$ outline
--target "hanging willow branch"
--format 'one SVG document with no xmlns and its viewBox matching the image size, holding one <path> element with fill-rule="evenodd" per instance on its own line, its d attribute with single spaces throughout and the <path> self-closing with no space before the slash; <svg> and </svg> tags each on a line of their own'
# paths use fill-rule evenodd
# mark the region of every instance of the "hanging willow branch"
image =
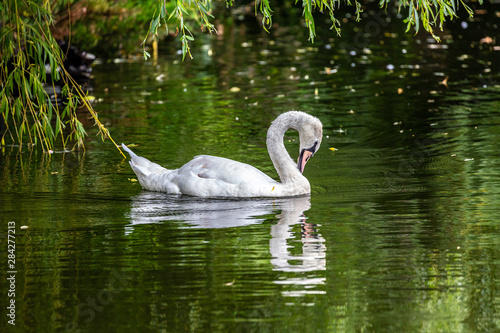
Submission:
<svg viewBox="0 0 500 333">
<path fill-rule="evenodd" d="M 172 1 L 158 0 L 157 9 L 152 19 L 148 33 L 143 43 L 144 46 L 148 37 L 152 33 L 154 40 L 158 40 L 158 30 L 163 23 L 168 34 L 168 24 L 174 26 L 176 32 L 181 34 L 183 61 L 187 54 L 192 58 L 188 44 L 195 39 L 192 30 L 186 25 L 187 18 L 196 21 L 202 29 L 207 28 L 210 33 L 217 31 L 211 22 L 212 16 L 210 9 L 215 0 L 174 0 L 174 10 L 168 15 L 167 8 L 172 5 Z M 474 13 L 462 0 L 402 0 L 397 2 L 393 0 L 392 1 L 397 6 L 400 13 L 407 12 L 405 20 L 408 32 L 413 26 L 415 33 L 419 31 L 421 26 L 439 41 L 439 37 L 435 35 L 433 30 L 436 26 L 442 31 L 444 22 L 457 16 L 458 6 L 462 5 L 471 17 Z M 309 32 L 309 40 L 313 43 L 316 36 L 315 13 L 327 14 L 332 22 L 331 28 L 340 36 L 340 22 L 335 16 L 335 9 L 342 5 L 353 6 L 355 10 L 356 20 L 360 21 L 364 6 L 356 0 L 347 0 L 343 3 L 339 0 L 296 0 L 295 4 L 303 8 L 302 14 L 305 25 Z M 255 0 L 255 16 L 262 15 L 262 26 L 267 32 L 271 28 L 273 12 L 269 0 Z M 379 7 L 386 8 L 392 0 L 380 0 Z M 233 0 L 226 0 L 225 5 L 229 7 L 233 6 Z M 145 60 L 151 55 L 144 49 Z M 478 0 L 481 5 L 482 0 Z"/>
<path fill-rule="evenodd" d="M 10 137 L 12 142 L 17 142 L 20 147 L 24 144 L 31 146 L 40 145 L 44 151 L 52 150 L 57 139 L 65 150 L 71 145 L 83 148 L 86 132 L 76 113 L 77 108 L 83 104 L 98 128 L 102 139 L 109 138 L 119 149 L 110 136 L 109 132 L 99 120 L 97 114 L 88 101 L 86 95 L 64 67 L 61 49 L 52 35 L 50 27 L 53 23 L 53 16 L 49 1 L 40 2 L 9 0 L 0 3 L 0 46 L 1 50 L 0 75 L 1 86 L 0 97 L 0 119 L 6 127 L 0 138 L 0 143 L 5 144 L 6 137 Z M 59 82 L 61 86 L 61 95 L 52 100 L 46 88 L 52 84 L 52 91 L 56 92 L 54 82 Z M 51 80 L 47 80 L 49 71 Z"/>
</svg>

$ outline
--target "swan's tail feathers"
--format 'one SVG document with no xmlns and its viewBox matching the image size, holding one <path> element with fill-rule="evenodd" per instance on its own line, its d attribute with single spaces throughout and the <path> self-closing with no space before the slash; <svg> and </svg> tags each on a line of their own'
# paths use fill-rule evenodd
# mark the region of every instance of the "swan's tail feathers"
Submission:
<svg viewBox="0 0 500 333">
<path fill-rule="evenodd" d="M 154 163 L 143 157 L 137 155 L 124 144 L 122 142 L 122 148 L 130 155 L 131 159 L 129 162 L 133 170 L 138 177 L 144 176 L 148 176 L 155 173 L 160 173 L 170 171 L 156 163 Z"/>
<path fill-rule="evenodd" d="M 131 150 L 123 143 L 121 144 L 123 149 L 129 154 L 131 158 L 138 157 L 135 153 Z"/>
</svg>

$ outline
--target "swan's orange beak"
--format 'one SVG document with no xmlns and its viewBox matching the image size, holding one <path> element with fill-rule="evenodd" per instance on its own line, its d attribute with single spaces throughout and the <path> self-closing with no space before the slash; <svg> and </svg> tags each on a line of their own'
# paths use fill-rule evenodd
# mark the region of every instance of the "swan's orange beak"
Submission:
<svg viewBox="0 0 500 333">
<path fill-rule="evenodd" d="M 300 154 L 299 156 L 298 163 L 298 168 L 301 173 L 303 173 L 305 166 L 307 162 L 314 153 L 313 152 L 309 150 L 303 149 Z"/>
<path fill-rule="evenodd" d="M 319 146 L 319 142 L 317 139 L 314 144 L 309 148 L 303 148 L 300 153 L 299 155 L 298 162 L 298 168 L 301 173 L 303 173 L 305 166 L 307 162 L 315 153 L 318 150 Z"/>
</svg>

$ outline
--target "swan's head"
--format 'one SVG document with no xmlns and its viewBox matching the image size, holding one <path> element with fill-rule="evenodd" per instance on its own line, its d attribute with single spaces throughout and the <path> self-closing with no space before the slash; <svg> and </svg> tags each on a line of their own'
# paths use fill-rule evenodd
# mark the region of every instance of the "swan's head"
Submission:
<svg viewBox="0 0 500 333">
<path fill-rule="evenodd" d="M 270 155 L 282 181 L 284 176 L 285 162 L 290 162 L 290 158 L 285 161 L 278 152 L 284 153 L 289 157 L 283 143 L 283 136 L 288 129 L 294 129 L 298 131 L 300 143 L 299 156 L 297 164 L 298 170 L 302 173 L 307 162 L 319 148 L 322 140 L 322 124 L 319 119 L 301 111 L 289 111 L 280 115 L 276 119 L 271 125 L 268 131 L 267 140 L 267 144 Z M 296 176 L 296 170 L 291 162 L 291 164 L 286 163 L 286 168 L 290 167 L 291 172 Z"/>
<path fill-rule="evenodd" d="M 300 145 L 299 155 L 297 165 L 300 172 L 303 173 L 305 166 L 308 161 L 315 153 L 319 148 L 321 143 L 322 137 L 322 124 L 320 120 L 314 117 L 304 113 L 304 119 L 301 123 L 298 129 L 299 133 Z"/>
</svg>

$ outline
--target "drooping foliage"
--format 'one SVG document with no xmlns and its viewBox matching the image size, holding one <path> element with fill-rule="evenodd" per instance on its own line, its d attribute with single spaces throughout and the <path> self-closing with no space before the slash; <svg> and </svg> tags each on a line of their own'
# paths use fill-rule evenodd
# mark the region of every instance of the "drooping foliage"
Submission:
<svg viewBox="0 0 500 333">
<path fill-rule="evenodd" d="M 83 147 L 86 130 L 79 119 L 78 108 L 85 109 L 83 117 L 92 118 L 102 138 L 111 138 L 108 131 L 102 124 L 79 83 L 64 67 L 65 52 L 60 48 L 53 34 L 56 17 L 60 18 L 63 14 L 71 18 L 71 10 L 76 6 L 92 8 L 97 18 L 99 10 L 111 13 L 121 13 L 116 21 L 104 18 L 110 25 L 118 27 L 116 33 L 129 24 L 127 20 L 122 20 L 123 16 L 135 16 L 140 20 L 154 12 L 143 42 L 143 53 L 146 60 L 150 55 L 146 47 L 151 35 L 155 45 L 159 41 L 161 32 L 171 33 L 180 39 L 183 59 L 187 56 L 192 57 L 189 44 L 195 39 L 195 26 L 211 33 L 218 33 L 214 23 L 223 10 L 228 10 L 236 5 L 233 0 L 218 1 L 208 0 L 150 0 L 146 1 L 126 0 L 113 1 L 107 0 L 58 0 L 54 1 L 40 0 L 6 0 L 0 3 L 0 45 L 1 51 L 0 74 L 1 89 L 0 94 L 0 143 L 4 143 L 6 138 L 21 145 L 25 144 L 41 146 L 45 150 L 51 150 L 58 143 L 65 149 L 76 146 Z M 413 29 L 416 33 L 423 28 L 438 39 L 433 29 L 442 29 L 445 21 L 457 16 L 458 9 L 462 6 L 471 17 L 473 13 L 463 0 L 402 0 L 398 2 L 381 0 L 377 3 L 380 8 L 386 8 L 390 5 L 397 7 L 407 25 L 407 31 Z M 331 22 L 331 29 L 340 34 L 341 23 L 335 16 L 341 6 L 353 7 L 356 20 L 360 20 L 365 4 L 358 0 L 303 0 L 294 2 L 293 6 L 301 10 L 303 23 L 307 30 L 310 41 L 314 42 L 316 35 L 316 20 L 323 15 L 327 15 Z M 258 0 L 254 2 L 255 13 L 266 32 L 271 30 L 273 23 L 273 8 L 284 5 L 268 0 Z M 69 32 L 72 20 L 68 18 Z M 239 7 L 248 4 L 238 3 Z"/>
<path fill-rule="evenodd" d="M 158 0 L 157 7 L 152 19 L 148 33 L 153 35 L 153 38 L 158 38 L 159 28 L 163 25 L 168 33 L 170 25 L 175 27 L 175 32 L 180 34 L 183 58 L 187 55 L 191 57 L 189 42 L 194 40 L 193 30 L 188 20 L 190 18 L 195 20 L 202 30 L 206 30 L 211 33 L 217 32 L 212 22 L 215 19 L 211 9 L 219 2 L 211 0 L 178 0 L 174 1 Z M 394 0 L 380 0 L 378 4 L 381 8 L 386 8 L 391 2 L 398 6 L 398 11 L 401 12 L 407 25 L 407 32 L 413 27 L 416 34 L 422 27 L 439 41 L 439 37 L 434 34 L 434 28 L 442 29 L 445 21 L 456 17 L 459 6 L 463 6 L 470 16 L 474 15 L 472 11 L 463 0 L 403 0 L 396 3 Z M 361 19 L 363 8 L 362 2 L 357 0 L 304 0 L 300 1 L 296 0 L 294 5 L 302 7 L 303 20 L 309 33 L 309 40 L 313 42 L 316 35 L 315 15 L 320 14 L 328 15 L 332 24 L 330 28 L 340 35 L 340 22 L 335 16 L 336 10 L 342 6 L 353 6 L 357 22 Z M 267 32 L 272 26 L 273 9 L 270 0 L 255 0 L 255 15 L 261 17 L 262 26 Z M 234 0 L 225 0 L 226 8 L 234 5 Z M 151 55 L 144 49 L 144 55 L 146 59 Z M 172 10 L 167 10 L 173 6 Z M 147 37 L 143 43 L 145 44 Z"/>
<path fill-rule="evenodd" d="M 64 149 L 84 146 L 85 129 L 76 112 L 82 106 L 87 112 L 86 117 L 92 117 L 102 138 L 109 137 L 108 130 L 103 126 L 80 86 L 68 72 L 63 63 L 66 56 L 53 35 L 50 29 L 54 22 L 53 7 L 51 1 L 27 1 L 7 0 L 0 3 L 0 47 L 1 51 L 0 74 L 1 89 L 0 94 L 0 122 L 2 126 L 0 133 L 1 144 L 5 144 L 6 136 L 21 146 L 25 145 L 32 146 L 40 145 L 44 151 L 52 150 L 60 139 L 59 145 Z"/>
</svg>

